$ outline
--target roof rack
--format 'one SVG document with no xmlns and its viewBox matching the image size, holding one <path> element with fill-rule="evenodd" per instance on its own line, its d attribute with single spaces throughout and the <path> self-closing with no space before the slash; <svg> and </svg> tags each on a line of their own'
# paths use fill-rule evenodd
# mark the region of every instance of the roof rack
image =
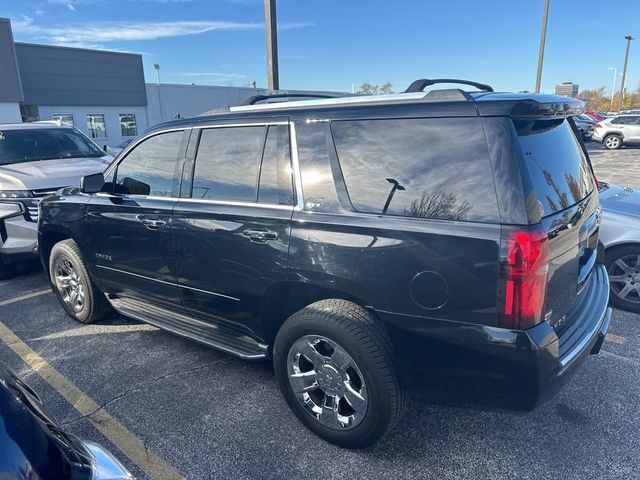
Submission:
<svg viewBox="0 0 640 480">
<path fill-rule="evenodd" d="M 338 95 L 306 93 L 282 93 L 280 94 L 276 94 L 258 95 L 252 96 L 246 99 L 241 105 L 243 106 L 254 105 L 259 102 L 266 100 L 276 99 L 291 98 L 300 98 L 315 99 L 317 98 L 322 99 L 339 98 Z"/>
<path fill-rule="evenodd" d="M 411 93 L 420 92 L 424 90 L 427 86 L 444 83 L 460 84 L 472 86 L 482 91 L 490 92 L 494 91 L 492 87 L 488 85 L 472 81 L 457 79 L 420 79 L 415 81 L 406 89 L 404 93 Z"/>
</svg>

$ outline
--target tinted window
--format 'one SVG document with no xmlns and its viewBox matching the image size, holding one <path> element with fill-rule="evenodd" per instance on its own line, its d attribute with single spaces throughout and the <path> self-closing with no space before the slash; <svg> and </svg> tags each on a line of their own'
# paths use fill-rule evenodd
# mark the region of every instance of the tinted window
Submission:
<svg viewBox="0 0 640 480">
<path fill-rule="evenodd" d="M 222 200 L 256 202 L 256 194 L 258 169 L 265 139 L 265 127 L 230 127 L 206 129 L 202 131 L 196 159 L 192 194 L 193 198 Z"/>
<path fill-rule="evenodd" d="M 533 187 L 541 204 L 544 216 L 563 210 L 580 201 L 594 189 L 594 180 L 587 160 L 571 128 L 566 120 L 546 120 L 544 121 L 518 121 L 514 122 L 518 133 L 519 139 L 524 155 L 524 159 L 532 181 Z"/>
<path fill-rule="evenodd" d="M 635 124 L 639 123 L 637 121 L 638 117 L 630 116 L 622 116 L 620 117 L 615 118 L 610 122 L 613 124 Z"/>
<path fill-rule="evenodd" d="M 54 129 L 43 128 L 8 130 L 3 130 L 0 125 L 0 165 L 63 158 L 100 157 L 106 155 L 103 151 L 85 137 L 73 130 L 60 128 Z"/>
<path fill-rule="evenodd" d="M 325 132 L 325 124 L 319 123 L 297 124 L 297 140 L 298 152 L 305 203 L 304 208 L 310 210 L 326 212 L 335 212 L 339 210 L 339 206 L 328 154 Z"/>
<path fill-rule="evenodd" d="M 476 118 L 459 118 L 455 119 L 406 119 L 333 122 L 332 128 L 336 149 L 349 195 L 355 209 L 364 212 L 439 219 L 483 221 L 498 221 L 498 213 L 491 169 L 480 120 Z"/>
<path fill-rule="evenodd" d="M 293 205 L 292 172 L 290 160 L 289 131 L 287 126 L 269 126 L 261 167 L 258 197 L 259 203 L 266 203 L 288 205 Z"/>
<path fill-rule="evenodd" d="M 176 188 L 178 177 L 176 172 L 180 155 L 183 150 L 183 131 L 169 132 L 153 136 L 134 147 L 119 164 L 117 168 L 115 189 L 116 193 L 159 196 L 177 196 Z"/>
</svg>

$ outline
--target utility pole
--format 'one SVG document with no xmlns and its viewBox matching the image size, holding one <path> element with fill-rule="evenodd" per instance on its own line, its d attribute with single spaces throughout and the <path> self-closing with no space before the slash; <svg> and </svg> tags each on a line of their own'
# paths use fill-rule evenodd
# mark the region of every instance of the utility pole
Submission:
<svg viewBox="0 0 640 480">
<path fill-rule="evenodd" d="M 613 75 L 613 80 L 611 94 L 611 100 L 610 111 L 613 111 L 614 105 L 615 86 L 616 82 L 617 74 L 617 67 L 608 67 L 609 70 L 613 70 L 614 74 Z"/>
<path fill-rule="evenodd" d="M 623 69 L 622 82 L 620 90 L 620 94 L 618 102 L 618 114 L 622 110 L 623 98 L 624 91 L 626 84 L 626 78 L 628 58 L 630 49 L 630 42 L 635 39 L 630 35 L 624 36 L 627 42 L 625 57 Z"/>
<path fill-rule="evenodd" d="M 267 51 L 268 84 L 269 92 L 273 93 L 279 90 L 278 48 L 277 47 L 277 29 L 276 6 L 276 0 L 264 0 L 265 10 L 266 41 Z"/>
<path fill-rule="evenodd" d="M 539 51 L 537 72 L 535 89 L 535 93 L 540 93 L 542 72 L 544 52 L 545 47 L 547 24 L 549 5 L 549 0 L 544 0 L 544 8 L 542 26 L 540 42 Z"/>
</svg>

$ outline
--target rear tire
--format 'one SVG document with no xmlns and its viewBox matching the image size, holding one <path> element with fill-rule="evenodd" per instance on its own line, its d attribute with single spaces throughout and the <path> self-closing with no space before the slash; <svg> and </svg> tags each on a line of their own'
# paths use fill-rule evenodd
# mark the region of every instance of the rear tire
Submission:
<svg viewBox="0 0 640 480">
<path fill-rule="evenodd" d="M 622 147 L 623 142 L 621 136 L 616 134 L 609 134 L 604 137 L 602 143 L 605 148 L 610 150 L 619 149 Z"/>
<path fill-rule="evenodd" d="M 331 299 L 313 303 L 293 315 L 283 324 L 274 343 L 273 358 L 276 377 L 286 401 L 299 420 L 313 432 L 327 441 L 346 448 L 364 448 L 378 441 L 394 426 L 401 415 L 404 405 L 404 397 L 394 364 L 390 340 L 377 319 L 365 308 L 345 300 Z"/>
<path fill-rule="evenodd" d="M 618 308 L 638 313 L 640 313 L 640 245 L 627 245 L 615 247 L 605 252 L 605 263 L 610 281 L 610 304 Z"/>
<path fill-rule="evenodd" d="M 95 285 L 91 279 L 86 268 L 80 251 L 77 245 L 71 238 L 55 244 L 50 254 L 49 267 L 50 282 L 64 310 L 76 321 L 87 324 L 102 319 L 110 308 L 109 302 L 104 295 Z"/>
</svg>

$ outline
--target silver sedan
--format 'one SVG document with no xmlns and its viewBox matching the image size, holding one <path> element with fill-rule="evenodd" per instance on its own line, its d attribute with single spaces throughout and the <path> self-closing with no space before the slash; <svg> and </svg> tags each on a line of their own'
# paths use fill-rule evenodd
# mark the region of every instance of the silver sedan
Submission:
<svg viewBox="0 0 640 480">
<path fill-rule="evenodd" d="M 605 263 L 609 275 L 611 292 L 610 301 L 613 305 L 626 310 L 640 312 L 640 192 L 631 188 L 614 185 L 610 185 L 600 182 L 600 199 L 603 210 L 600 238 L 605 248 Z"/>
</svg>

